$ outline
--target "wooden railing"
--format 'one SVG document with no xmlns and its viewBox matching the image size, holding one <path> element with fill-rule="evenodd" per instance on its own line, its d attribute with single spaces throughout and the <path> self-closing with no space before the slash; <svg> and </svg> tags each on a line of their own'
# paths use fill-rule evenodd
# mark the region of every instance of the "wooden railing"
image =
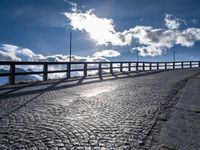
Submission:
<svg viewBox="0 0 200 150">
<path fill-rule="evenodd" d="M 83 72 L 83 76 L 87 76 L 88 71 L 90 71 L 94 70 L 98 71 L 98 75 L 101 77 L 103 73 L 104 70 L 109 70 L 110 74 L 116 71 L 117 69 L 119 72 L 130 71 L 137 71 L 156 70 L 177 69 L 187 68 L 191 68 L 200 67 L 200 61 L 195 61 L 165 62 L 70 62 L 72 63 L 66 62 L 16 62 L 0 61 L 0 68 L 3 64 L 5 66 L 9 66 L 9 71 L 0 73 L 0 77 L 5 76 L 9 77 L 9 84 L 15 84 L 15 80 L 16 76 L 24 75 L 37 74 L 41 74 L 43 75 L 43 79 L 44 81 L 48 80 L 48 74 L 53 73 L 66 73 L 66 78 L 70 78 L 71 76 L 71 72 L 78 71 L 79 71 Z M 16 71 L 17 66 L 26 66 L 29 65 L 42 65 L 43 70 L 39 71 L 19 72 Z M 66 65 L 66 69 L 60 70 L 49 70 L 49 65 Z M 74 65 L 78 66 L 82 65 L 82 68 L 73 67 Z"/>
</svg>

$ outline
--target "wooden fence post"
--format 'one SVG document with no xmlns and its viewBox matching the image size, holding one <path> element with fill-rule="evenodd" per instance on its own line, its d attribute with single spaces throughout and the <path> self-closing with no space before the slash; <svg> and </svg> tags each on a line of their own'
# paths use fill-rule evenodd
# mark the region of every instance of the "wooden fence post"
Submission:
<svg viewBox="0 0 200 150">
<path fill-rule="evenodd" d="M 84 63 L 84 75 L 86 78 L 87 74 L 87 63 Z"/>
<path fill-rule="evenodd" d="M 69 63 L 71 62 L 67 63 L 67 78 L 70 78 L 71 76 L 71 63 Z"/>
<path fill-rule="evenodd" d="M 181 66 L 182 70 L 184 65 L 183 64 L 185 63 L 181 62 Z"/>
<path fill-rule="evenodd" d="M 44 63 L 43 68 L 43 81 L 47 81 L 48 77 L 48 64 L 46 63 Z"/>
<path fill-rule="evenodd" d="M 9 73 L 11 74 L 9 77 L 9 84 L 13 85 L 14 83 L 15 85 L 15 64 L 11 64 L 10 67 Z"/>
<path fill-rule="evenodd" d="M 157 70 L 159 70 L 159 63 L 155 63 L 157 64 Z"/>
<path fill-rule="evenodd" d="M 131 69 L 131 63 L 129 61 L 128 66 L 128 70 L 130 73 Z"/>
<path fill-rule="evenodd" d="M 143 72 L 145 69 L 145 63 L 143 61 Z"/>
<path fill-rule="evenodd" d="M 165 69 L 167 69 L 167 63 L 165 61 Z"/>
<path fill-rule="evenodd" d="M 100 61 L 99 65 L 99 69 L 98 74 L 99 72 L 99 78 L 103 77 L 102 76 L 102 63 Z"/>
<path fill-rule="evenodd" d="M 124 71 L 123 70 L 123 63 L 121 61 L 120 66 L 120 72 Z"/>
<path fill-rule="evenodd" d="M 138 62 L 136 62 L 136 71 L 138 71 Z"/>
<path fill-rule="evenodd" d="M 173 62 L 173 69 L 175 69 L 175 62 Z"/>
<path fill-rule="evenodd" d="M 192 62 L 190 60 L 190 68 L 192 68 Z"/>
<path fill-rule="evenodd" d="M 110 62 L 110 73 L 113 74 L 113 64 L 114 63 Z"/>
<path fill-rule="evenodd" d="M 150 64 L 149 70 L 152 70 L 152 63 L 150 61 L 150 63 L 149 66 Z"/>
<path fill-rule="evenodd" d="M 199 62 L 199 68 L 200 66 L 200 60 Z"/>
</svg>

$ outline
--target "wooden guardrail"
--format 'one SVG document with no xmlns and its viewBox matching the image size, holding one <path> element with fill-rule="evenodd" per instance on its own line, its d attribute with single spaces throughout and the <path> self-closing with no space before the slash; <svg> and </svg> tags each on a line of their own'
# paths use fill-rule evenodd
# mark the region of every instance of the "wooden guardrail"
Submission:
<svg viewBox="0 0 200 150">
<path fill-rule="evenodd" d="M 98 75 L 101 77 L 103 73 L 103 70 L 107 69 L 111 73 L 113 73 L 117 68 L 119 72 L 128 71 L 136 71 L 157 70 L 176 69 L 189 68 L 200 67 L 200 61 L 186 61 L 166 62 L 70 62 L 20 62 L 16 62 L 0 61 L 0 67 L 3 65 L 9 66 L 9 68 L 10 68 L 8 72 L 0 72 L 0 77 L 5 76 L 9 77 L 9 84 L 15 84 L 15 77 L 17 76 L 24 75 L 37 74 L 41 74 L 43 75 L 43 79 L 44 81 L 48 80 L 48 74 L 53 73 L 61 73 L 65 72 L 66 73 L 66 77 L 69 78 L 71 77 L 71 72 L 78 71 L 79 71 L 83 72 L 83 76 L 87 76 L 88 71 L 94 70 L 98 70 Z M 16 70 L 16 66 L 21 66 L 32 65 L 42 65 L 43 67 L 42 71 L 17 72 Z M 50 70 L 48 69 L 49 65 L 66 65 L 66 69 L 62 70 Z M 74 65 L 82 65 L 82 68 L 73 68 Z"/>
</svg>

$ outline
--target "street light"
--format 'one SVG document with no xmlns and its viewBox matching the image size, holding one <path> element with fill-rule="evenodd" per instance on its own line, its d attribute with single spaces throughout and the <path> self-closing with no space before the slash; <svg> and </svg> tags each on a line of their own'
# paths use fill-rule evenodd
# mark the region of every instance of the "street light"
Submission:
<svg viewBox="0 0 200 150">
<path fill-rule="evenodd" d="M 71 76 L 71 59 L 72 45 L 72 33 L 70 30 L 70 39 L 69 52 L 69 64 L 67 66 L 67 71 L 68 69 L 67 73 L 67 77 L 70 78 Z"/>
</svg>

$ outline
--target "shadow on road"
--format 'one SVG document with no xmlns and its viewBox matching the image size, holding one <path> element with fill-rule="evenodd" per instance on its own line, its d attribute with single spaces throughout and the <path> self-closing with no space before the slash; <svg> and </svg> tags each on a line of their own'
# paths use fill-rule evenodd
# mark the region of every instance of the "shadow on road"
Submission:
<svg viewBox="0 0 200 150">
<path fill-rule="evenodd" d="M 41 96 L 48 92 L 53 91 L 64 89 L 77 86 L 80 85 L 89 84 L 106 81 L 113 80 L 136 77 L 159 73 L 167 70 L 157 70 L 155 71 L 151 71 L 131 72 L 120 72 L 109 74 L 103 74 L 101 77 L 97 76 L 88 76 L 78 77 L 67 79 L 50 80 L 43 82 L 37 82 L 24 84 L 8 85 L 0 87 L 0 102 L 4 99 L 14 98 L 27 96 L 32 95 L 33 95 L 33 97 L 29 99 L 26 100 L 18 105 L 18 104 L 9 111 L 7 113 L 0 115 L 0 120 L 1 120 L 6 117 L 20 109 L 36 99 Z M 14 100 L 13 103 L 15 103 Z"/>
<path fill-rule="evenodd" d="M 132 72 L 120 72 L 109 74 L 105 74 L 101 77 L 97 76 L 89 76 L 77 77 L 69 79 L 64 79 L 50 80 L 43 82 L 38 82 L 23 84 L 19 84 L 11 86 L 4 86 L 0 87 L 0 99 L 5 98 L 13 98 L 21 96 L 24 96 L 32 94 L 39 94 L 39 93 L 43 94 L 46 92 L 50 91 L 54 91 L 66 88 L 68 88 L 80 85 L 89 84 L 93 83 L 120 79 L 137 77 L 142 76 L 159 73 L 167 70 L 159 70 L 154 71 L 150 71 Z"/>
<path fill-rule="evenodd" d="M 81 85 L 90 84 L 94 83 L 107 81 L 120 79 L 131 78 L 132 78 L 154 74 L 166 71 L 170 71 L 168 70 L 157 70 L 153 71 L 149 71 L 131 72 L 119 72 L 111 74 L 105 74 L 101 77 L 97 76 L 86 76 L 74 78 L 67 79 L 51 80 L 43 82 L 39 82 L 23 84 L 13 85 L 14 86 L 9 85 L 2 87 L 0 87 L 0 103 L 3 99 L 5 100 L 10 98 L 25 97 L 30 95 L 34 96 L 32 98 L 28 99 L 12 108 L 13 109 L 8 111 L 4 114 L 0 115 L 0 119 L 1 121 L 4 117 L 8 116 L 13 113 L 20 109 L 44 94 L 51 91 L 55 91 L 68 88 L 77 86 Z"/>
</svg>

